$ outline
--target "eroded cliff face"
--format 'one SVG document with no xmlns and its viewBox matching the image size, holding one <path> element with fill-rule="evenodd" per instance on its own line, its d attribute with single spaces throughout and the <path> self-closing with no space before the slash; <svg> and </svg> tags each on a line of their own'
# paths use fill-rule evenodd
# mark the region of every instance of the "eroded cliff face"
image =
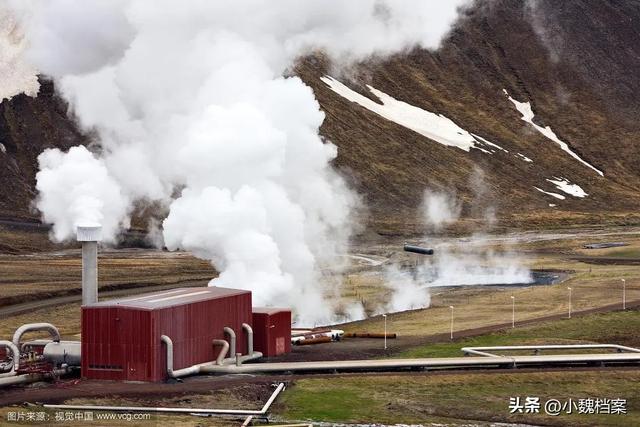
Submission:
<svg viewBox="0 0 640 427">
<path fill-rule="evenodd" d="M 596 0 L 542 1 L 491 0 L 478 2 L 463 12 L 459 22 L 436 52 L 416 49 L 381 60 L 374 59 L 345 70 L 328 62 L 321 54 L 302 59 L 293 70 L 313 89 L 326 117 L 321 133 L 340 148 L 336 163 L 362 196 L 369 213 L 361 218 L 376 232 L 405 234 L 421 230 L 418 211 L 425 188 L 455 193 L 463 203 L 462 214 L 470 228 L 489 223 L 525 227 L 606 222 L 621 223 L 639 221 L 640 195 L 640 79 L 640 3 L 630 1 L 610 3 Z M 0 103 L 0 217 L 38 219 L 30 207 L 35 194 L 36 157 L 47 147 L 67 148 L 87 141 L 67 115 L 67 106 L 56 97 L 51 83 L 44 83 L 36 99 L 21 95 Z"/>
</svg>

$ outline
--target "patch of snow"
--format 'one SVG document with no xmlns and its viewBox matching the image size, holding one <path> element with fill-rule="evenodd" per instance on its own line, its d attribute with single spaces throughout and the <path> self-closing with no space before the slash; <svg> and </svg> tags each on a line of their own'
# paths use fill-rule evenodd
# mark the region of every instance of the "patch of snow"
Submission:
<svg viewBox="0 0 640 427">
<path fill-rule="evenodd" d="M 396 99 L 371 86 L 367 85 L 367 89 L 381 101 L 381 103 L 376 102 L 354 91 L 331 76 L 324 76 L 319 78 L 333 91 L 344 98 L 361 106 L 385 118 L 420 134 L 443 145 L 458 148 L 468 152 L 473 148 L 489 154 L 493 152 L 480 145 L 489 145 L 493 147 L 502 148 L 476 135 L 470 133 L 442 114 L 436 114 Z"/>
<path fill-rule="evenodd" d="M 563 178 L 553 177 L 556 179 L 546 179 L 556 186 L 560 190 L 567 194 L 571 195 L 575 197 L 582 198 L 588 195 L 579 185 L 575 184 L 571 184 L 569 180 Z"/>
<path fill-rule="evenodd" d="M 534 188 L 540 192 L 551 196 L 560 200 L 565 200 L 566 198 L 566 197 L 560 194 L 549 192 L 543 190 L 539 188 L 534 186 Z"/>
<path fill-rule="evenodd" d="M 530 102 L 520 102 L 511 97 L 504 88 L 503 92 L 514 105 L 515 107 L 522 115 L 521 119 L 533 126 L 536 130 L 547 138 L 559 145 L 561 149 L 570 155 L 584 165 L 590 168 L 600 175 L 604 176 L 603 172 L 599 170 L 584 160 L 570 149 L 566 143 L 560 140 L 549 126 L 544 127 L 544 128 L 534 123 L 533 119 L 535 115 L 534 114 Z"/>
<path fill-rule="evenodd" d="M 6 9 L 0 6 L 0 77 L 0 103 L 4 98 L 8 99 L 20 93 L 24 93 L 30 96 L 36 96 L 39 89 L 39 85 L 35 68 L 23 60 L 23 53 L 27 46 L 26 40 L 17 28 L 15 20 Z"/>
<path fill-rule="evenodd" d="M 6 154 L 6 146 L 5 148 L 4 144 L 0 143 L 0 152 L 3 152 L 1 153 Z"/>
<path fill-rule="evenodd" d="M 478 139 L 482 142 L 490 146 L 502 151 L 506 153 L 510 152 L 509 151 L 496 144 L 491 142 L 484 138 L 478 135 L 471 133 L 472 136 L 478 140 Z M 491 151 L 494 152 L 496 151 Z"/>
<path fill-rule="evenodd" d="M 533 160 L 524 155 L 520 153 L 516 153 L 516 156 L 523 160 L 523 161 L 528 162 L 533 162 Z"/>
<path fill-rule="evenodd" d="M 549 207 L 555 207 L 558 205 L 551 203 L 549 203 Z"/>
</svg>

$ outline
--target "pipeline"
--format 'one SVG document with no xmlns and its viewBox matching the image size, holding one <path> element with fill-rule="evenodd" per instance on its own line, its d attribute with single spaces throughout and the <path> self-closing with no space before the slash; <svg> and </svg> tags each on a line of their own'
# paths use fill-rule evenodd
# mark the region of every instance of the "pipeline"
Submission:
<svg viewBox="0 0 640 427">
<path fill-rule="evenodd" d="M 45 404 L 44 407 L 49 408 L 72 410 L 116 411 L 123 412 L 145 412 L 201 414 L 224 415 L 243 415 L 247 416 L 251 415 L 258 416 L 262 416 L 266 414 L 273 403 L 278 396 L 285 388 L 285 383 L 280 383 L 267 401 L 260 410 L 215 409 L 185 408 L 181 408 L 171 407 L 167 408 L 149 407 L 130 407 L 108 406 L 74 405 L 55 405 Z"/>
<path fill-rule="evenodd" d="M 353 338 L 385 338 L 385 333 L 370 333 L 364 332 L 366 333 L 348 333 L 344 334 L 344 337 Z M 395 333 L 387 333 L 386 336 L 387 339 L 395 339 L 397 338 L 397 334 Z"/>
<path fill-rule="evenodd" d="M 54 342 L 59 342 L 61 339 L 60 334 L 57 328 L 53 325 L 49 323 L 31 323 L 20 326 L 15 332 L 12 341 L 19 349 L 20 345 L 20 341 L 23 335 L 28 332 L 35 331 L 46 331 L 50 333 Z"/>
<path fill-rule="evenodd" d="M 572 349 L 576 350 L 595 349 L 613 349 L 620 353 L 624 352 L 635 353 L 640 353 L 640 349 L 614 344 L 571 344 L 567 345 L 532 345 L 510 346 L 473 347 L 464 347 L 460 350 L 466 355 L 472 354 L 487 357 L 505 357 L 487 352 L 488 351 L 512 351 L 533 350 L 536 354 L 543 350 L 568 350 Z"/>
<path fill-rule="evenodd" d="M 405 244 L 403 249 L 407 252 L 415 253 L 425 255 L 432 255 L 434 254 L 434 250 L 430 248 L 425 248 L 417 246 L 406 244 Z"/>
<path fill-rule="evenodd" d="M 251 326 L 243 322 L 242 327 L 246 332 L 247 334 L 247 354 L 249 355 L 253 355 L 254 351 L 253 342 L 253 331 Z"/>
<path fill-rule="evenodd" d="M 515 367 L 519 365 L 549 365 L 570 364 L 635 363 L 640 363 L 640 353 L 634 352 L 627 353 L 605 354 L 574 354 L 531 356 L 501 356 L 404 359 L 343 360 L 339 361 L 288 362 L 246 364 L 238 367 L 230 365 L 220 366 L 207 366 L 202 372 L 222 374 L 250 374 L 282 372 L 347 371 L 388 371 L 402 369 L 466 368 L 475 367 Z"/>
<path fill-rule="evenodd" d="M 81 366 L 81 342 L 77 341 L 60 341 L 58 342 L 50 342 L 45 345 L 42 352 L 43 358 L 55 366 L 59 366 L 64 364 L 72 366 Z"/>
<path fill-rule="evenodd" d="M 31 383 L 45 380 L 52 379 L 65 374 L 69 372 L 71 368 L 65 367 L 66 368 L 57 369 L 52 372 L 46 373 L 37 373 L 18 375 L 14 375 L 10 377 L 4 377 L 0 378 L 0 387 L 3 386 Z"/>
<path fill-rule="evenodd" d="M 214 339 L 213 344 L 214 346 L 219 345 L 223 346 L 222 347 L 222 348 L 216 359 L 216 364 L 218 365 L 222 365 L 227 354 L 228 354 L 229 348 L 229 343 L 225 340 Z"/>
<path fill-rule="evenodd" d="M 252 355 L 241 356 L 236 353 L 236 358 L 225 358 L 228 352 L 230 345 L 224 340 L 213 340 L 213 346 L 222 345 L 223 348 L 217 357 L 215 361 L 206 362 L 188 367 L 176 370 L 174 368 L 173 347 L 173 343 L 170 337 L 162 334 L 161 341 L 167 346 L 167 368 L 166 366 L 167 375 L 171 378 L 180 378 L 185 376 L 194 375 L 205 372 L 210 372 L 209 369 L 216 366 L 221 367 L 227 362 L 234 361 L 239 367 L 244 362 L 262 357 L 262 353 L 254 351 Z"/>
<path fill-rule="evenodd" d="M 12 353 L 12 366 L 9 372 L 1 373 L 0 378 L 5 377 L 15 376 L 18 370 L 19 366 L 20 356 L 20 352 L 17 346 L 13 342 L 4 340 L 0 340 L 0 347 L 5 347 L 10 349 Z"/>
<path fill-rule="evenodd" d="M 236 343 L 236 336 L 235 332 L 232 328 L 228 327 L 224 327 L 224 330 L 223 328 L 225 334 L 229 335 L 230 354 L 233 356 L 236 354 L 236 348 L 237 350 Z"/>
<path fill-rule="evenodd" d="M 333 341 L 331 337 L 325 336 L 318 336 L 320 337 L 316 337 L 302 340 L 296 342 L 295 345 L 301 346 L 318 344 L 323 343 L 328 343 Z"/>
</svg>

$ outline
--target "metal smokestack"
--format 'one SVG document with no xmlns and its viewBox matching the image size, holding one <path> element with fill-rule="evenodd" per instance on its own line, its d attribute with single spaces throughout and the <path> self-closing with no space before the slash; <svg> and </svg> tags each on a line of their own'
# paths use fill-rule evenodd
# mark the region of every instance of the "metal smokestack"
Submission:
<svg viewBox="0 0 640 427">
<path fill-rule="evenodd" d="M 82 243 L 82 305 L 94 303 L 98 301 L 98 266 L 97 261 L 98 243 L 101 239 L 102 227 L 98 225 L 77 226 L 77 241 Z"/>
</svg>

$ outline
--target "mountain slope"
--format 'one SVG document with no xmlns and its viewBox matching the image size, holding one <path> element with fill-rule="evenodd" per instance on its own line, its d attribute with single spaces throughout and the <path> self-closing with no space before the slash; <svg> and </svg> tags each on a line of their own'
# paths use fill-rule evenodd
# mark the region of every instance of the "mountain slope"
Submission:
<svg viewBox="0 0 640 427">
<path fill-rule="evenodd" d="M 293 71 L 312 87 L 326 117 L 320 133 L 340 148 L 336 163 L 362 195 L 369 213 L 365 220 L 376 232 L 409 234 L 420 230 L 419 208 L 425 188 L 453 193 L 463 202 L 463 226 L 478 227 L 495 218 L 500 225 L 527 227 L 557 225 L 640 222 L 640 124 L 638 120 L 640 97 L 640 28 L 640 3 L 631 1 L 611 3 L 595 0 L 545 1 L 496 0 L 479 2 L 462 12 L 461 19 L 436 52 L 416 49 L 381 60 L 375 59 L 342 70 L 321 54 L 302 58 Z M 34 192 L 37 155 L 46 147 L 66 148 L 85 141 L 66 114 L 66 107 L 46 84 L 36 98 L 17 96 L 0 104 L 0 141 L 6 149 L 0 148 L 0 217 L 38 218 L 29 208 Z"/>
<path fill-rule="evenodd" d="M 602 6 L 598 1 L 573 1 L 558 5 L 553 2 L 534 2 L 498 1 L 469 9 L 436 53 L 418 49 L 380 62 L 372 61 L 340 75 L 323 57 L 306 58 L 296 70 L 313 89 L 328 117 L 321 132 L 340 148 L 338 164 L 355 172 L 358 188 L 365 194 L 377 228 L 392 231 L 414 228 L 424 186 L 455 192 L 465 201 L 463 214 L 481 219 L 486 209 L 496 208 L 498 217 L 507 225 L 548 223 L 596 223 L 606 218 L 629 222 L 640 205 L 640 132 L 635 120 L 640 93 L 636 77 L 628 73 L 640 66 L 640 35 L 629 23 L 640 18 L 640 7 L 631 3 L 615 8 Z M 329 74 L 375 102 L 382 103 L 366 85 L 409 105 L 448 117 L 461 128 L 503 147 L 490 154 L 474 148 L 467 152 L 434 141 L 334 92 L 322 78 Z M 532 122 L 542 128 L 549 126 L 559 140 L 569 145 L 566 151 L 525 120 L 504 91 L 519 102 L 529 102 L 535 115 Z M 547 180 L 577 185 L 589 195 L 579 198 L 560 190 L 567 187 Z M 540 36 L 543 24 L 550 34 L 559 29 L 551 42 Z M 614 78 L 599 78 L 593 71 L 610 69 Z M 533 188 L 564 196 L 563 200 Z M 523 161 L 518 153 L 534 161 Z M 603 178 L 594 169 L 603 170 Z"/>
</svg>

